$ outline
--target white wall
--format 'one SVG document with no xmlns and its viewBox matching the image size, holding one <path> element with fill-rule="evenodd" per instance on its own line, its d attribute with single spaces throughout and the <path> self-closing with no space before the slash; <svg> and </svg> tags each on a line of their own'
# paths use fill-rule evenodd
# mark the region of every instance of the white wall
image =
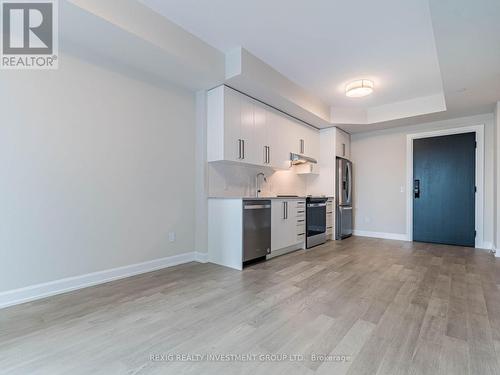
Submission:
<svg viewBox="0 0 500 375">
<path fill-rule="evenodd" d="M 368 133 L 356 134 L 351 137 L 351 156 L 354 166 L 354 229 L 360 231 L 399 234 L 406 234 L 406 135 L 412 133 L 483 124 L 485 125 L 485 172 L 484 241 L 491 246 L 493 239 L 494 197 L 494 119 L 492 114 L 483 115 L 417 125 L 408 127 L 384 130 Z"/>
<path fill-rule="evenodd" d="M 195 177 L 195 251 L 202 253 L 208 253 L 208 175 L 207 152 L 207 96 L 206 91 L 202 90 L 196 93 L 196 136 L 195 159 L 196 170 Z"/>
<path fill-rule="evenodd" d="M 172 87 L 156 87 L 86 63 L 63 54 L 60 58 L 60 69 L 56 71 L 4 71 L 0 72 L 0 199 L 0 292 L 30 285 L 146 261 L 194 250 L 194 157 L 195 121 L 194 94 Z M 176 242 L 168 242 L 169 231 L 176 231 Z"/>
<path fill-rule="evenodd" d="M 496 256 L 500 257 L 500 189 L 500 152 L 498 148 L 500 147 L 500 102 L 497 102 L 495 108 L 494 128 L 495 132 L 494 143 L 495 141 L 494 154 L 495 161 L 494 164 L 494 179 L 495 183 L 494 196 L 494 236 L 493 245 L 496 250 Z"/>
<path fill-rule="evenodd" d="M 353 162 L 353 181 L 354 193 L 353 197 L 354 217 L 354 229 L 360 231 L 396 233 L 400 234 L 406 232 L 406 204 L 405 195 L 400 192 L 401 187 L 406 185 L 406 140 L 405 133 L 384 133 L 382 134 L 358 135 L 351 136 L 351 158 Z"/>
</svg>

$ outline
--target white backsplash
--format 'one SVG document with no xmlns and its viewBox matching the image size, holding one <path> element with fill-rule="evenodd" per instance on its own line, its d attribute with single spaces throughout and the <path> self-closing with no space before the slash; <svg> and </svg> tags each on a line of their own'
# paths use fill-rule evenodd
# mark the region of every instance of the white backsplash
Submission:
<svg viewBox="0 0 500 375">
<path fill-rule="evenodd" d="M 296 195 L 303 196 L 308 194 L 307 187 L 308 178 L 314 178 L 317 176 L 298 175 L 292 170 L 283 170 L 277 171 L 267 168 L 240 164 L 222 163 L 208 163 L 208 192 L 210 197 L 230 197 L 255 196 L 255 176 L 260 172 L 264 173 L 268 181 L 261 184 L 261 196 L 290 195 Z"/>
</svg>

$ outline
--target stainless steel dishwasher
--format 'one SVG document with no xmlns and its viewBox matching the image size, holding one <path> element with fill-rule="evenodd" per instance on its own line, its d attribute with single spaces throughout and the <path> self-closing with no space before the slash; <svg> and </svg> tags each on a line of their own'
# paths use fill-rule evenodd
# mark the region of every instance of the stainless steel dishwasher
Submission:
<svg viewBox="0 0 500 375">
<path fill-rule="evenodd" d="M 270 254 L 271 244 L 271 200 L 243 200 L 243 261 L 244 265 L 256 260 L 265 259 L 266 255 Z"/>
</svg>

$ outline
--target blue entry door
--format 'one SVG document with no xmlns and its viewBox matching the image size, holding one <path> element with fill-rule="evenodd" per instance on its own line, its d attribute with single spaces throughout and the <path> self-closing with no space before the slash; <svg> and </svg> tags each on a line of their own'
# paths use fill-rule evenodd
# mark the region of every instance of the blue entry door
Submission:
<svg viewBox="0 0 500 375">
<path fill-rule="evenodd" d="M 475 246 L 475 170 L 476 144 L 475 133 L 460 134 L 418 139 L 413 140 L 413 241 L 466 246 Z"/>
</svg>

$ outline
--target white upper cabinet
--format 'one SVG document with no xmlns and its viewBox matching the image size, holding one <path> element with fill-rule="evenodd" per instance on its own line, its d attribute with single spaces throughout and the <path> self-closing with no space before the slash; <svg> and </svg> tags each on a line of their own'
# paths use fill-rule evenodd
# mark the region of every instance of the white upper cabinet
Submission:
<svg viewBox="0 0 500 375">
<path fill-rule="evenodd" d="M 257 138 L 256 138 L 254 114 L 254 105 L 250 98 L 245 97 L 233 90 L 223 86 L 221 86 L 207 92 L 207 161 L 217 161 L 222 160 L 244 162 L 251 164 L 261 164 L 260 156 L 257 152 L 256 147 Z"/>
<path fill-rule="evenodd" d="M 309 127 L 302 126 L 303 130 L 302 131 L 303 136 L 302 137 L 302 154 L 313 158 L 318 160 L 319 156 L 319 138 L 318 131 Z"/>
<path fill-rule="evenodd" d="M 242 156 L 240 160 L 246 163 L 257 165 L 263 164 L 260 150 L 263 146 L 262 145 L 263 140 L 261 134 L 259 133 L 265 125 L 265 123 L 260 122 L 258 129 L 255 119 L 255 102 L 251 99 L 240 94 L 237 94 L 240 96 L 241 110 L 241 127 L 242 151 Z"/>
<path fill-rule="evenodd" d="M 274 110 L 267 110 L 267 131 L 269 151 L 269 159 L 271 167 L 278 169 L 288 169 L 290 166 L 290 153 L 292 152 L 293 142 L 293 138 L 289 129 L 289 125 L 286 121 L 286 117 Z"/>
<path fill-rule="evenodd" d="M 288 129 L 290 129 L 291 145 L 292 147 L 291 152 L 299 154 L 303 154 L 303 148 L 304 132 L 305 128 L 292 119 L 287 117 L 286 120 Z"/>
<path fill-rule="evenodd" d="M 270 139 L 268 125 L 268 117 L 266 109 L 261 106 L 257 101 L 253 101 L 254 125 L 254 141 L 257 146 L 256 152 L 258 153 L 257 158 L 257 164 L 266 165 L 270 165 Z"/>
<path fill-rule="evenodd" d="M 318 159 L 319 155 L 319 133 L 317 130 L 303 124 L 297 121 L 292 119 L 288 119 L 289 128 L 292 129 L 291 134 L 293 137 L 292 146 L 292 152 L 303 155 Z"/>
<path fill-rule="evenodd" d="M 232 161 L 241 161 L 242 157 L 242 146 L 241 111 L 241 100 L 239 95 L 232 90 L 228 90 L 222 86 L 208 92 L 207 97 L 207 161 L 225 160 Z"/>
<path fill-rule="evenodd" d="M 342 157 L 348 159 L 350 159 L 350 135 L 347 133 L 337 128 L 336 131 L 336 156 Z"/>
<path fill-rule="evenodd" d="M 222 106 L 221 116 L 225 119 L 225 126 L 223 130 L 223 145 L 224 159 L 235 161 L 240 160 L 242 156 L 242 141 L 241 110 L 241 102 L 240 97 L 233 92 L 228 92 L 221 98 Z M 208 134 L 210 137 L 210 130 Z"/>
<path fill-rule="evenodd" d="M 290 167 L 290 152 L 301 153 L 316 158 L 319 154 L 319 132 L 296 121 L 274 109 L 263 104 L 226 86 L 220 86 L 209 91 L 207 95 L 207 158 L 208 162 L 217 161 L 232 161 L 281 169 L 286 169 Z"/>
</svg>

